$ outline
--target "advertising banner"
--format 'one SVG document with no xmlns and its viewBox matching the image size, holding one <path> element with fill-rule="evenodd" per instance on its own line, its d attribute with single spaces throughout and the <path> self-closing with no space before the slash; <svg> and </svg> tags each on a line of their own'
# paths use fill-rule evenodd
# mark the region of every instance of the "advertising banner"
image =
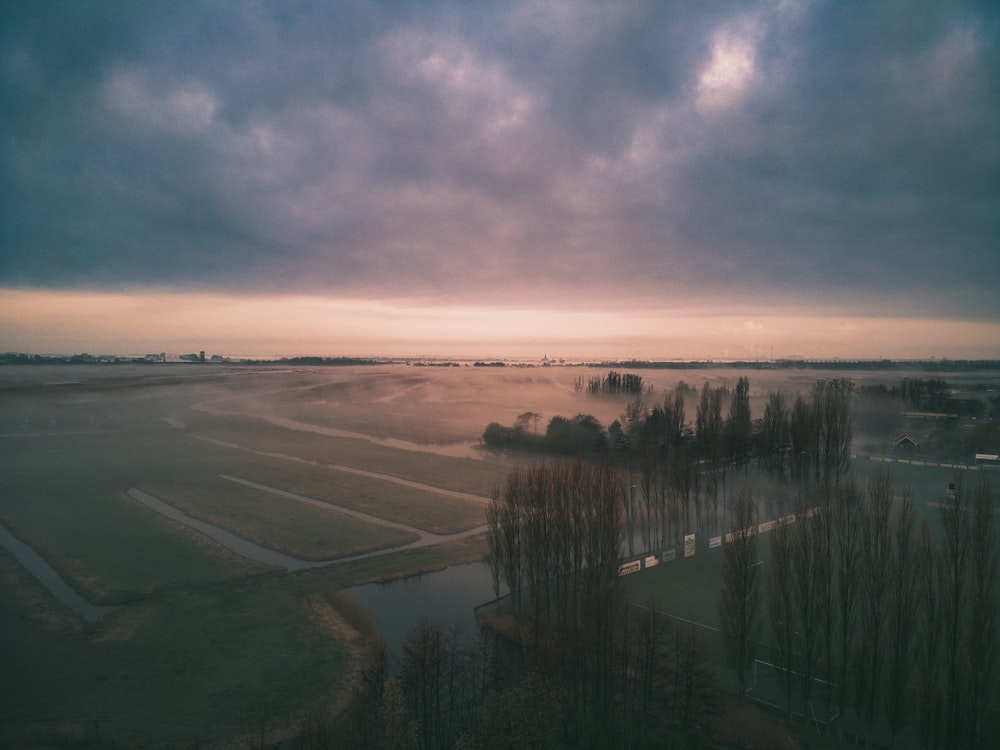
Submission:
<svg viewBox="0 0 1000 750">
<path fill-rule="evenodd" d="M 641 560 L 635 560 L 619 565 L 619 577 L 637 572 L 641 570 Z"/>
</svg>

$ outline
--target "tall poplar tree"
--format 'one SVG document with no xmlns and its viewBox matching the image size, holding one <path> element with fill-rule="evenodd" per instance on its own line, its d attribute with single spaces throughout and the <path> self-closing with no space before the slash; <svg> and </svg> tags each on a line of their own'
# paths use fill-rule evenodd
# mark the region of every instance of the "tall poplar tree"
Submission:
<svg viewBox="0 0 1000 750">
<path fill-rule="evenodd" d="M 984 747 L 983 719 L 988 709 L 993 686 L 996 655 L 997 610 L 1000 606 L 998 599 L 998 552 L 993 497 L 990 479 L 984 471 L 980 473 L 973 495 L 972 507 L 973 519 L 970 529 L 969 548 L 970 563 L 969 588 L 969 619 L 967 647 L 971 744 L 973 748 Z"/>
<path fill-rule="evenodd" d="M 911 491 L 908 487 L 903 490 L 901 500 L 898 505 L 891 557 L 888 624 L 888 653 L 886 695 L 886 717 L 889 725 L 892 746 L 905 723 L 906 713 L 906 685 L 912 669 L 913 633 L 916 616 L 917 594 L 917 580 L 914 575 L 913 538 L 915 515 Z"/>
<path fill-rule="evenodd" d="M 771 533 L 770 541 L 771 561 L 768 583 L 768 606 L 772 637 L 777 646 L 782 689 L 786 700 L 786 715 L 791 719 L 792 707 L 791 699 L 793 687 L 795 615 L 793 592 L 792 540 L 790 527 L 786 524 L 779 524 Z"/>
<path fill-rule="evenodd" d="M 756 644 L 759 633 L 758 614 L 760 595 L 759 589 L 757 555 L 757 517 L 754 499 L 750 490 L 745 488 L 740 491 L 735 503 L 731 525 L 731 537 L 726 543 L 723 550 L 723 581 L 719 604 L 720 624 L 727 663 L 738 676 L 741 694 L 745 693 L 747 672 L 756 656 Z"/>
</svg>

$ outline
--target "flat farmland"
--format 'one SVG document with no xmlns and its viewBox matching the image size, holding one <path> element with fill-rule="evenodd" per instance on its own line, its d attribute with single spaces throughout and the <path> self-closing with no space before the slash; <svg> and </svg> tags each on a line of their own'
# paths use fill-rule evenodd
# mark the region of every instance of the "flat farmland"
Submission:
<svg viewBox="0 0 1000 750">
<path fill-rule="evenodd" d="M 364 439 L 323 435 L 308 431 L 277 426 L 248 417 L 222 416 L 189 431 L 193 440 L 214 441 L 216 445 L 245 451 L 255 463 L 271 458 L 295 462 L 297 471 L 307 464 L 348 467 L 414 482 L 452 492 L 461 492 L 488 497 L 494 486 L 505 477 L 512 464 L 477 450 L 482 458 L 458 458 L 434 452 L 435 446 L 431 445 L 424 451 L 385 446 Z"/>
<path fill-rule="evenodd" d="M 94 604 L 121 606 L 93 624 L 59 602 L 4 549 L 0 547 L 0 635 L 8 655 L 0 682 L 0 746 L 111 742 L 119 745 L 231 747 L 263 708 L 287 723 L 336 700 L 359 644 L 332 602 L 329 591 L 484 558 L 485 501 L 521 458 L 495 455 L 477 446 L 488 422 L 511 424 L 525 411 L 538 413 L 540 432 L 555 415 L 592 414 L 606 426 L 623 414 L 628 398 L 588 398 L 574 384 L 607 371 L 584 367 L 504 368 L 386 366 L 304 367 L 181 365 L 18 367 L 0 369 L 0 524 L 29 546 L 78 593 Z M 699 553 L 698 560 L 649 577 L 650 598 L 706 624 L 716 617 L 717 561 Z M 822 372 L 742 373 L 730 370 L 642 371 L 656 401 L 682 379 L 691 385 L 733 383 L 740 374 L 749 374 L 755 417 L 769 388 L 807 391 Z M 150 494 L 187 517 L 273 551 L 322 567 L 295 570 L 254 562 L 188 523 L 168 517 L 136 500 L 135 490 Z M 920 509 L 942 492 L 952 472 L 900 467 L 897 484 L 912 480 Z M 694 421 L 695 398 L 688 398 L 687 419 Z M 858 461 L 859 474 L 876 465 Z"/>
<path fill-rule="evenodd" d="M 90 603 L 119 606 L 94 624 L 59 602 L 5 550 L 0 550 L 0 634 L 10 654 L 0 681 L 0 741 L 15 745 L 107 741 L 123 744 L 230 746 L 268 701 L 267 711 L 287 722 L 336 697 L 356 648 L 351 631 L 325 597 L 330 590 L 483 558 L 485 502 L 513 462 L 474 448 L 487 422 L 541 409 L 547 392 L 565 413 L 594 410 L 572 387 L 573 378 L 512 383 L 507 373 L 390 367 L 336 368 L 169 366 L 14 368 L 0 372 L 0 522 Z M 303 561 L 333 561 L 332 566 L 292 572 L 246 559 L 193 527 L 151 510 L 128 493 L 144 490 L 188 517 Z M 610 416 L 621 404 L 601 404 Z M 336 563 L 366 552 L 374 556 Z"/>
<path fill-rule="evenodd" d="M 401 546 L 417 539 L 416 534 L 366 523 L 339 512 L 334 504 L 325 509 L 233 482 L 220 476 L 199 482 L 165 485 L 149 485 L 142 488 L 165 502 L 189 515 L 229 531 L 242 538 L 297 558 L 313 561 L 324 560 Z"/>
</svg>

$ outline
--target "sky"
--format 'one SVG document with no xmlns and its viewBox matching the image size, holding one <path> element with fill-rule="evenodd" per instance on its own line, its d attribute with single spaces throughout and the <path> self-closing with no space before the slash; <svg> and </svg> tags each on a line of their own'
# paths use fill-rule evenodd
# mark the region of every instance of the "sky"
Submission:
<svg viewBox="0 0 1000 750">
<path fill-rule="evenodd" d="M 394 355 L 682 358 L 1000 358 L 1000 4 L 934 0 L 718 2 L 459 1 L 103 2 L 3 2 L 0 17 L 0 351 L 136 354 L 203 350 L 232 355 Z"/>
</svg>

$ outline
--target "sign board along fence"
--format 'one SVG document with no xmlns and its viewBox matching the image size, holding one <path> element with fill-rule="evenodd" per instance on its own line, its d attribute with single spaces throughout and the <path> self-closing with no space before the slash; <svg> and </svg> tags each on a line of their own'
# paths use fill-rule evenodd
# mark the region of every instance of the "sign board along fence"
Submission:
<svg viewBox="0 0 1000 750">
<path fill-rule="evenodd" d="M 642 564 L 641 560 L 634 560 L 621 564 L 619 567 L 619 576 L 627 575 L 638 572 L 642 569 Z"/>
</svg>

